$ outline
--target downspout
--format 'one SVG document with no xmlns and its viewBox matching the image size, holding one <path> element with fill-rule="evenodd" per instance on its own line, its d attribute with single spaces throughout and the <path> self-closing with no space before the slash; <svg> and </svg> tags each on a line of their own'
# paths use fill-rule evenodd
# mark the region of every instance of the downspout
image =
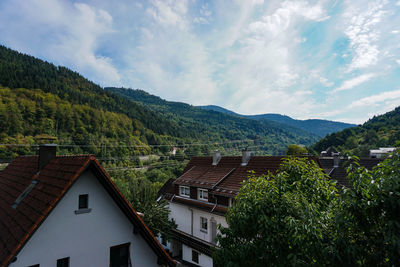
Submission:
<svg viewBox="0 0 400 267">
<path fill-rule="evenodd" d="M 191 210 L 191 234 L 193 237 L 193 209 L 189 209 Z"/>
</svg>

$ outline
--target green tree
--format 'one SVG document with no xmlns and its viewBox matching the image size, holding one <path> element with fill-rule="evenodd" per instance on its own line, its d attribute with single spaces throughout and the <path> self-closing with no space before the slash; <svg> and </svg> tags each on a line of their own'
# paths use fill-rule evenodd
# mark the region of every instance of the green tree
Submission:
<svg viewBox="0 0 400 267">
<path fill-rule="evenodd" d="M 286 150 L 286 155 L 301 155 L 308 154 L 308 153 L 307 149 L 303 146 L 294 144 L 290 144 L 292 145 L 289 145 L 287 151 Z"/>
<path fill-rule="evenodd" d="M 351 188 L 344 189 L 340 196 L 340 208 L 336 217 L 337 234 L 337 238 L 336 242 L 337 250 L 335 254 L 337 264 L 346 263 L 352 266 L 400 266 L 400 163 L 399 154 L 397 153 L 370 171 L 361 166 L 356 162 L 350 167 L 348 176 L 351 184 Z"/>
<path fill-rule="evenodd" d="M 299 158 L 289 158 L 284 161 L 276 175 L 270 174 L 260 177 L 251 177 L 243 183 L 234 205 L 229 209 L 226 217 L 229 228 L 220 227 L 221 233 L 218 238 L 221 248 L 215 251 L 214 256 L 216 266 L 263 266 L 267 264 L 271 266 L 291 266 L 298 265 L 302 266 L 313 265 L 330 264 L 330 255 L 333 249 L 332 236 L 332 227 L 335 205 L 337 198 L 337 189 L 322 170 L 318 168 L 315 162 Z"/>
<path fill-rule="evenodd" d="M 163 201 L 157 202 L 156 199 L 158 190 L 162 187 L 163 183 L 152 183 L 142 174 L 139 172 L 126 171 L 128 172 L 123 172 L 113 173 L 113 177 L 119 177 L 113 179 L 115 183 L 137 212 L 143 213 L 143 220 L 152 232 L 156 235 L 160 234 L 164 237 L 168 239 L 170 238 L 172 229 L 176 228 L 176 225 L 173 219 L 169 219 L 169 214 L 170 212 L 167 206 L 167 202 Z"/>
</svg>

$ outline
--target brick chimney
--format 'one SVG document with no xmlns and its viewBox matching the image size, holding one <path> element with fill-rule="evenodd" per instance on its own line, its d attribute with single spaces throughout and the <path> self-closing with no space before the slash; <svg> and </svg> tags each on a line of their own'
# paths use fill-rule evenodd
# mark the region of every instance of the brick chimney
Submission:
<svg viewBox="0 0 400 267">
<path fill-rule="evenodd" d="M 38 161 L 38 171 L 41 171 L 43 168 L 45 166 L 54 158 L 56 157 L 57 144 L 43 144 L 39 146 L 38 155 L 39 156 Z"/>
<path fill-rule="evenodd" d="M 213 160 L 212 165 L 215 166 L 218 164 L 221 158 L 221 154 L 220 151 L 216 150 L 213 155 Z"/>
<path fill-rule="evenodd" d="M 247 148 L 243 150 L 242 151 L 242 161 L 241 165 L 244 166 L 246 166 L 251 157 L 251 150 L 250 152 Z"/>
</svg>

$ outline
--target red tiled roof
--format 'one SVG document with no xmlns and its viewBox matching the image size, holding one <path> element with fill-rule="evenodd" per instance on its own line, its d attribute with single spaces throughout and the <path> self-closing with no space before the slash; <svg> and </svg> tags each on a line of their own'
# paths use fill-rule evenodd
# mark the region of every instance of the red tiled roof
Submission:
<svg viewBox="0 0 400 267">
<path fill-rule="evenodd" d="M 17 158 L 0 173 L 0 266 L 7 266 L 34 233 L 71 186 L 84 170 L 91 167 L 96 173 L 99 180 L 131 221 L 141 230 L 140 233 L 156 254 L 166 262 L 169 266 L 174 266 L 175 263 L 161 246 L 157 240 L 121 193 L 97 160 L 92 156 L 87 155 L 83 156 L 58 156 L 51 161 L 37 174 L 38 156 L 22 156 Z M 37 180 L 38 182 L 31 192 L 18 205 L 16 209 L 12 208 L 13 203 L 20 195 L 32 182 L 32 180 Z"/>
</svg>

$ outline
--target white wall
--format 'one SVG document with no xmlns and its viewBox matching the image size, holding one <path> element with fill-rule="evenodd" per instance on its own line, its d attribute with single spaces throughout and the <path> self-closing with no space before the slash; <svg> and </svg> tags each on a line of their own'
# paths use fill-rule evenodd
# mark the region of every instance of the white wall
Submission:
<svg viewBox="0 0 400 267">
<path fill-rule="evenodd" d="M 187 233 L 191 234 L 191 211 L 188 206 L 171 202 L 170 201 L 169 206 L 170 211 L 169 217 L 174 219 L 177 225 L 177 229 Z"/>
<path fill-rule="evenodd" d="M 65 257 L 70 257 L 70 267 L 109 267 L 109 261 L 110 247 L 124 243 L 131 242 L 130 249 L 132 266 L 157 266 L 157 256 L 145 241 L 140 234 L 132 234 L 133 226 L 91 172 L 85 172 L 70 189 L 64 197 L 54 209 L 17 256 L 17 261 L 9 266 L 14 267 L 24 267 L 39 263 L 41 267 L 56 267 L 56 260 Z M 79 194 L 89 194 L 89 207 L 91 212 L 77 215 L 73 212 L 78 209 L 78 200 Z"/>
<path fill-rule="evenodd" d="M 225 217 L 217 215 L 211 213 L 196 209 L 196 208 L 181 204 L 170 202 L 169 205 L 170 211 L 171 209 L 170 218 L 174 219 L 178 226 L 177 229 L 185 232 L 191 235 L 192 213 L 193 210 L 193 235 L 199 238 L 208 242 L 211 242 L 211 220 L 212 218 L 216 221 L 217 225 L 220 224 L 225 227 L 228 227 Z M 207 218 L 208 222 L 208 229 L 207 233 L 200 231 L 200 217 Z"/>
<path fill-rule="evenodd" d="M 193 209 L 193 236 L 197 237 L 208 242 L 212 242 L 211 237 L 211 220 L 212 218 L 215 222 L 216 220 L 217 225 L 220 224 L 225 227 L 228 227 L 225 217 L 217 215 L 203 211 L 195 209 Z M 200 217 L 208 218 L 207 219 L 207 228 L 208 226 L 207 233 L 206 233 L 200 230 L 201 228 L 201 224 Z"/>
<path fill-rule="evenodd" d="M 188 262 L 204 267 L 211 267 L 213 266 L 213 262 L 212 258 L 204 254 L 200 253 L 199 254 L 199 262 L 197 263 L 192 261 L 192 248 L 189 247 L 183 244 L 182 247 L 182 259 Z"/>
<path fill-rule="evenodd" d="M 182 231 L 191 234 L 192 215 L 193 210 L 193 236 L 199 238 L 208 242 L 211 242 L 211 218 L 218 224 L 216 225 L 220 224 L 225 227 L 228 227 L 225 217 L 217 215 L 194 208 L 186 205 L 170 202 L 169 205 L 170 211 L 171 209 L 170 217 L 174 219 L 178 226 L 177 228 Z M 200 253 L 199 258 L 199 263 L 192 262 L 192 248 L 182 243 L 182 259 L 189 262 L 202 266 L 208 267 L 212 267 L 213 263 L 212 258 L 204 254 Z M 207 234 L 200 230 L 200 217 L 207 218 L 208 224 Z"/>
</svg>

